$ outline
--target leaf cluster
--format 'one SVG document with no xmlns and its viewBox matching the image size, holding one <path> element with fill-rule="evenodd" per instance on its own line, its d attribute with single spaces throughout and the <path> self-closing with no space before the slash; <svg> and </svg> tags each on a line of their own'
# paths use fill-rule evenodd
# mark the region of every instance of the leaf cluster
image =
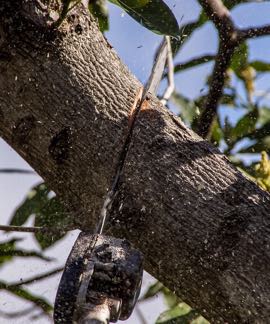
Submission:
<svg viewBox="0 0 270 324">
<path fill-rule="evenodd" d="M 166 310 L 160 314 L 155 323 L 158 324 L 186 324 L 190 323 L 195 324 L 208 324 L 209 322 L 205 319 L 195 310 L 182 301 L 172 292 L 161 283 L 158 281 L 150 286 L 146 292 L 140 300 L 140 302 L 150 299 L 154 297 L 158 294 L 162 295 L 167 306 L 167 310 Z"/>
</svg>

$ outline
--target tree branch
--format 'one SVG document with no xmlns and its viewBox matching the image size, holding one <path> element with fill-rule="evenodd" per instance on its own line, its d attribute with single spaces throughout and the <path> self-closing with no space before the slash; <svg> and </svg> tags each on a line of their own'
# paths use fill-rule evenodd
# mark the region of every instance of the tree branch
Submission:
<svg viewBox="0 0 270 324">
<path fill-rule="evenodd" d="M 63 271 L 63 267 L 59 267 L 61 268 L 57 268 L 49 272 L 39 275 L 35 276 L 25 280 L 21 280 L 17 282 L 9 284 L 6 285 L 9 287 L 14 287 L 18 286 L 27 285 L 32 283 L 36 283 L 37 281 L 42 280 L 55 275 L 62 271 Z"/>
<path fill-rule="evenodd" d="M 206 138 L 210 133 L 212 124 L 217 114 L 218 105 L 221 98 L 223 94 L 223 90 L 225 82 L 226 76 L 226 72 L 230 65 L 231 59 L 234 52 L 235 46 L 233 43 L 231 46 L 229 42 L 220 42 L 219 46 L 218 55 L 217 53 L 213 71 L 210 82 L 208 94 L 206 97 L 202 108 L 197 127 L 197 132 L 201 137 Z"/>
<path fill-rule="evenodd" d="M 252 323 L 259 321 L 266 324 L 270 316 L 269 294 L 270 255 L 267 246 L 270 239 L 270 196 L 240 174 L 219 151 L 183 125 L 180 119 L 171 114 L 156 98 L 149 95 L 136 119 L 133 134 L 110 215 L 108 233 L 127 238 L 144 253 L 146 269 L 184 300 L 207 316 L 211 322 Z M 18 7 L 17 10 L 1 10 L 3 17 L 1 21 L 5 35 L 2 49 L 11 55 L 9 61 L 0 61 L 0 134 L 45 180 L 50 188 L 54 190 L 69 212 L 68 224 L 87 230 L 95 228 L 104 200 L 118 166 L 119 158 L 130 123 L 134 116 L 134 103 L 141 85 L 121 62 L 99 31 L 94 19 L 82 11 L 76 12 L 57 30 L 47 31 L 27 22 Z M 18 2 L 5 0 L 0 7 L 11 6 Z"/>
<path fill-rule="evenodd" d="M 20 226 L 4 225 L 0 225 L 0 231 L 12 232 L 16 232 L 35 233 L 44 233 L 51 234 L 55 233 L 58 234 L 62 234 L 74 229 L 75 228 L 64 227 L 64 226 L 60 228 L 61 227 L 32 227 Z"/>
<path fill-rule="evenodd" d="M 1 170 L 0 168 L 0 173 L 15 174 L 31 174 L 35 175 L 36 173 L 34 171 L 30 170 L 23 169 L 11 168 L 2 168 Z"/>
<path fill-rule="evenodd" d="M 269 36 L 270 34 L 270 25 L 266 25 L 264 26 L 256 27 L 252 27 L 244 29 L 239 30 L 238 32 L 239 36 L 239 41 L 241 41 L 241 42 L 250 38 L 256 38 L 262 36 Z"/>
<path fill-rule="evenodd" d="M 205 138 L 209 136 L 211 132 L 211 127 L 216 116 L 219 103 L 223 94 L 226 72 L 230 65 L 232 57 L 237 46 L 242 42 L 249 38 L 253 38 L 270 34 L 270 25 L 259 27 L 243 29 L 238 29 L 234 24 L 230 16 L 230 12 L 224 5 L 221 0 L 199 0 L 200 3 L 208 17 L 208 18 L 212 20 L 219 32 L 219 48 L 209 87 L 209 91 L 201 110 L 201 115 L 198 121 L 196 130 L 199 135 Z"/>
<path fill-rule="evenodd" d="M 230 13 L 226 6 L 225 6 L 221 0 L 199 0 L 199 2 L 202 7 L 210 20 L 212 20 L 220 34 L 222 36 L 225 38 L 228 38 L 228 35 L 234 32 L 235 28 L 234 24 L 231 18 Z"/>
<path fill-rule="evenodd" d="M 179 63 L 175 64 L 174 68 L 174 72 L 176 73 L 184 70 L 187 69 L 195 67 L 198 65 L 210 62 L 210 61 L 215 59 L 216 56 L 215 55 L 207 54 L 209 55 L 198 56 L 200 57 L 195 57 L 192 59 L 188 61 L 181 63 Z M 167 74 L 166 75 L 167 77 Z"/>
</svg>

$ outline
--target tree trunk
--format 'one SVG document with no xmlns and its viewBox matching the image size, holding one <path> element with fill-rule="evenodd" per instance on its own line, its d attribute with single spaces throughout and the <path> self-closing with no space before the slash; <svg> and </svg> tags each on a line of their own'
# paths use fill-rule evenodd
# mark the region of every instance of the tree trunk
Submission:
<svg viewBox="0 0 270 324">
<path fill-rule="evenodd" d="M 270 204 L 269 195 L 243 176 L 218 150 L 185 127 L 181 120 L 172 114 L 154 97 L 148 97 L 135 121 L 133 133 L 114 202 L 111 210 L 109 232 L 131 240 L 145 254 L 145 268 L 183 299 L 215 323 L 268 323 L 270 316 L 270 257 L 269 253 L 270 223 L 269 214 Z M 38 1 L 13 1 L 3 0 L 0 5 L 0 134 L 44 179 L 51 189 L 55 191 L 72 215 L 68 220 L 71 225 L 83 229 L 94 229 L 105 196 L 110 187 L 120 162 L 119 158 L 132 121 L 134 108 L 141 85 L 122 63 L 99 31 L 93 18 L 88 16 L 82 8 L 75 12 L 57 29 L 50 28 L 52 18 L 47 15 L 46 6 L 33 11 L 34 4 L 41 6 Z"/>
</svg>

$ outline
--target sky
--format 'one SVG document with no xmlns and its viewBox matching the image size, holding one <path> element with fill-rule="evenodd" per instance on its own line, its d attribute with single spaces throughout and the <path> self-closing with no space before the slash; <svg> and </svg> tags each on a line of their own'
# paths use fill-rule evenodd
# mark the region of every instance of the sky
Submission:
<svg viewBox="0 0 270 324">
<path fill-rule="evenodd" d="M 162 38 L 161 36 L 156 35 L 142 27 L 119 8 L 113 5 L 109 5 L 110 19 L 110 31 L 106 33 L 106 37 L 116 50 L 121 59 L 141 82 L 145 83 L 149 75 L 153 62 L 153 56 Z M 0 278 L 8 281 L 16 281 L 22 278 L 28 278 L 40 273 L 46 272 L 54 268 L 64 264 L 70 250 L 79 232 L 75 231 L 46 251 L 46 255 L 54 257 L 55 261 L 45 263 L 32 258 L 27 259 L 17 258 L 13 261 L 0 268 Z M 0 224 L 7 224 L 16 206 L 21 203 L 31 187 L 43 180 L 37 175 L 8 175 L 0 174 Z M 185 61 L 195 56 L 206 54 L 215 54 L 217 47 L 217 35 L 211 24 L 207 22 L 185 45 L 175 59 L 176 63 Z M 195 98 L 205 86 L 205 81 L 212 68 L 212 63 L 207 63 L 195 69 L 190 69 L 175 76 L 176 89 L 190 98 Z M 244 5 L 239 6 L 238 9 L 232 11 L 232 16 L 237 25 L 241 27 L 269 23 L 270 2 Z M 165 2 L 171 7 L 180 24 L 195 20 L 201 10 L 196 0 L 170 0 Z M 0 168 L 12 167 L 30 169 L 29 165 L 12 149 L 0 138 Z M 60 276 L 55 276 L 47 280 L 33 284 L 28 289 L 35 293 L 44 296 L 50 300 L 54 300 L 55 295 Z M 250 41 L 250 58 L 259 59 L 270 62 L 270 37 L 265 37 L 258 40 Z M 145 316 L 147 323 L 152 324 L 165 307 L 162 298 L 158 297 L 151 301 L 139 306 Z M 0 290 L 0 311 L 8 312 L 23 309 L 28 306 Z M 19 247 L 37 249 L 38 246 L 32 235 L 15 233 L 7 234 L 0 232 L 0 241 L 4 241 L 12 237 L 21 237 L 25 239 L 18 244 Z M 29 323 L 29 317 L 21 317 L 17 319 L 9 320 L 1 319 L 0 323 L 11 323 L 18 324 Z M 265 89 L 270 88 L 270 77 L 266 76 L 257 82 L 258 89 Z M 143 291 L 154 280 L 149 275 L 145 273 Z M 230 118 L 235 121 L 242 112 L 230 110 Z M 126 323 L 132 324 L 139 323 L 136 311 L 133 316 Z M 50 323 L 44 317 L 32 323 Z M 236 85 L 241 90 L 241 84 Z M 174 113 L 178 112 L 174 106 Z M 223 116 L 229 113 L 224 111 Z M 31 220 L 26 225 L 31 225 Z M 166 86 L 162 83 L 161 88 Z"/>
</svg>

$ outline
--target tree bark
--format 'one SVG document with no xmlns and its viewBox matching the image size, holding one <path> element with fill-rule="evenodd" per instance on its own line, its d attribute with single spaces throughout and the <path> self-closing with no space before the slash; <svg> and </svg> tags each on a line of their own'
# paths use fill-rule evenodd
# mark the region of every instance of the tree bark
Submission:
<svg viewBox="0 0 270 324">
<path fill-rule="evenodd" d="M 155 98 L 150 96 L 145 102 L 135 121 L 134 130 L 110 216 L 109 232 L 127 238 L 145 254 L 145 268 L 183 299 L 214 323 L 267 323 L 270 317 L 270 265 L 269 242 L 270 236 L 269 195 L 243 176 L 217 149 L 187 128 L 180 119 L 172 114 Z M 69 216 L 69 225 L 83 229 L 94 229 L 105 196 L 110 188 L 119 164 L 119 159 L 130 125 L 141 85 L 123 64 L 99 31 L 93 18 L 88 16 L 82 8 L 72 13 L 67 20 L 57 29 L 50 28 L 51 20 L 38 10 L 30 10 L 28 1 L 13 1 L 3 0 L 0 5 L 0 134 L 44 179 L 56 193 L 73 216 Z"/>
</svg>

